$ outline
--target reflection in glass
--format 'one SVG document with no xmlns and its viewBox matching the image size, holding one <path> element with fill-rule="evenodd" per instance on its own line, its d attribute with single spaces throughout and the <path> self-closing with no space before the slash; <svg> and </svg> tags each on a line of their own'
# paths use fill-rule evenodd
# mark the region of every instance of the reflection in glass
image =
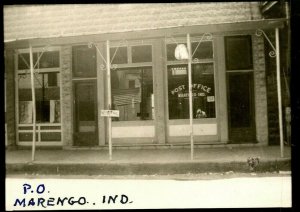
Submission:
<svg viewBox="0 0 300 212">
<path fill-rule="evenodd" d="M 120 111 L 120 118 L 114 118 L 113 120 L 123 121 L 142 120 L 152 120 L 154 117 L 153 111 L 154 107 L 153 88 L 153 81 L 152 68 L 146 67 L 140 68 L 131 68 L 112 70 L 111 73 L 112 102 L 113 109 Z"/>
</svg>

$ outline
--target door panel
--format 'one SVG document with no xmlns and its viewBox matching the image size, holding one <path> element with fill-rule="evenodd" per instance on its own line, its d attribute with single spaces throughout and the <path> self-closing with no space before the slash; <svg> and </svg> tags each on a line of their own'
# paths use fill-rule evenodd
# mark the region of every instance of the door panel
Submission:
<svg viewBox="0 0 300 212">
<path fill-rule="evenodd" d="M 253 95 L 253 72 L 247 72 L 245 73 L 227 73 L 228 98 L 229 135 L 230 142 L 235 143 L 244 143 L 255 142 L 255 123 Z"/>
<path fill-rule="evenodd" d="M 92 146 L 98 144 L 97 123 L 97 104 L 96 85 L 96 81 L 90 81 L 86 82 L 74 82 L 74 98 L 75 102 L 74 109 L 74 146 Z"/>
</svg>

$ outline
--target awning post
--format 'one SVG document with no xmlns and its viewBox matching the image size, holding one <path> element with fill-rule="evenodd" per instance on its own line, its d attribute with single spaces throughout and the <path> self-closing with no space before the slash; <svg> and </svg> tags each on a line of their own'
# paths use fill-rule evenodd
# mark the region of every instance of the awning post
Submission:
<svg viewBox="0 0 300 212">
<path fill-rule="evenodd" d="M 111 80 L 110 71 L 111 67 L 110 60 L 110 43 L 108 39 L 106 42 L 106 53 L 107 57 L 106 61 L 107 79 L 107 87 L 108 105 L 108 109 L 111 110 L 111 104 L 112 106 L 111 99 Z M 108 118 L 108 129 L 109 147 L 109 159 L 112 160 L 112 121 L 110 116 L 106 118 Z"/>
<path fill-rule="evenodd" d="M 32 111 L 33 117 L 33 121 L 32 119 L 33 125 L 33 134 L 32 151 L 32 161 L 36 160 L 35 159 L 35 153 L 36 135 L 36 108 L 35 101 L 36 103 L 35 97 L 35 93 L 34 76 L 33 59 L 32 47 L 31 44 L 29 49 L 30 51 L 30 67 L 31 81 L 32 99 L 32 107 L 33 113 Z"/>
<path fill-rule="evenodd" d="M 193 132 L 193 104 L 192 97 L 193 99 L 192 92 L 192 72 L 191 68 L 192 70 L 191 62 L 192 64 L 192 59 L 190 38 L 190 34 L 188 32 L 187 36 L 187 40 L 188 58 L 188 79 L 189 87 L 189 112 L 190 130 L 190 134 L 191 152 L 191 160 L 193 160 L 194 156 L 194 149 Z"/>
<path fill-rule="evenodd" d="M 280 141 L 280 147 L 281 157 L 284 157 L 284 148 L 283 133 L 283 129 L 282 110 L 282 104 L 281 91 L 281 87 L 280 68 L 280 56 L 279 37 L 279 28 L 276 28 L 275 30 L 276 48 L 276 66 L 277 84 L 278 103 L 279 125 Z"/>
</svg>

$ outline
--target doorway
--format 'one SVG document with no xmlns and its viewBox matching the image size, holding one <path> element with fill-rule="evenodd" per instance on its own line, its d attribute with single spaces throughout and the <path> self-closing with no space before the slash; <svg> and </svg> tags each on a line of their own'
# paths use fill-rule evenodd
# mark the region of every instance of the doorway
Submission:
<svg viewBox="0 0 300 212">
<path fill-rule="evenodd" d="M 86 80 L 83 82 L 74 82 L 74 146 L 94 146 L 98 144 L 98 128 L 97 119 L 98 121 L 97 114 L 97 87 L 96 80 Z"/>
<path fill-rule="evenodd" d="M 256 142 L 255 129 L 254 99 L 253 93 L 253 72 L 228 72 L 227 75 L 228 104 L 228 113 L 229 139 L 230 143 L 252 143 Z"/>
</svg>

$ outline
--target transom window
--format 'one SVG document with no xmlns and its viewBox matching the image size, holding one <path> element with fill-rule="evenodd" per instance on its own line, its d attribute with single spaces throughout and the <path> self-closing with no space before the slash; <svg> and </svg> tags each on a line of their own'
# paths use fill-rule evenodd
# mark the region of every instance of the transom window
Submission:
<svg viewBox="0 0 300 212">
<path fill-rule="evenodd" d="M 96 49 L 94 46 L 90 48 L 86 45 L 81 45 L 79 46 L 73 46 L 72 49 L 72 65 L 73 77 L 77 78 L 82 77 L 84 78 L 95 77 L 97 76 L 97 72 L 96 70 L 97 62 Z"/>
<path fill-rule="evenodd" d="M 226 69 L 229 70 L 249 70 L 253 69 L 252 52 L 252 46 L 251 35 L 240 35 L 238 36 L 229 36 L 225 37 L 226 65 Z"/>
<path fill-rule="evenodd" d="M 112 64 L 125 64 L 144 63 L 148 63 L 152 62 L 152 45 L 144 44 L 146 45 L 138 45 L 114 47 L 110 48 L 110 59 Z"/>
</svg>

